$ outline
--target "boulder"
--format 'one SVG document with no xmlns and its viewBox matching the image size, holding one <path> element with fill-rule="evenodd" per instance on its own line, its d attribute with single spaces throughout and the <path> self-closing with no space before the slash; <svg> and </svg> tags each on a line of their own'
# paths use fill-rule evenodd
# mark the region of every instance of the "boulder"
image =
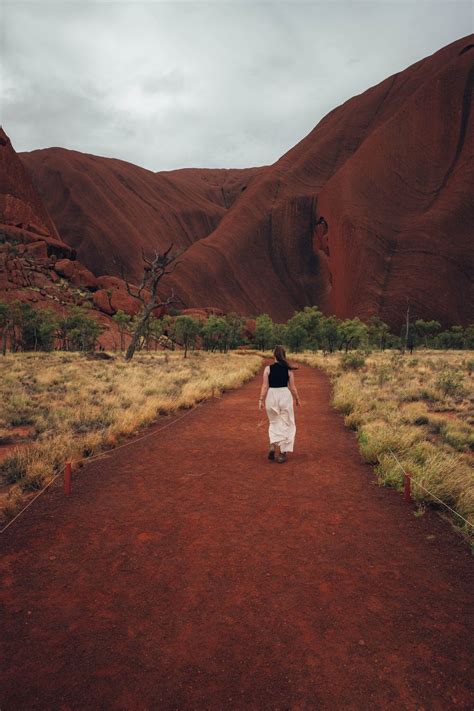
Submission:
<svg viewBox="0 0 474 711">
<path fill-rule="evenodd" d="M 94 306 L 105 314 L 112 315 L 121 310 L 130 315 L 134 315 L 138 313 L 141 305 L 139 301 L 130 296 L 126 291 L 100 289 L 93 294 L 93 302 Z"/>
<path fill-rule="evenodd" d="M 23 245 L 23 253 L 34 259 L 48 259 L 47 245 L 45 241 L 38 241 Z"/>
<path fill-rule="evenodd" d="M 86 267 L 79 263 L 75 262 L 75 267 L 74 271 L 70 280 L 73 285 L 77 287 L 83 287 L 88 289 L 94 291 L 98 288 L 97 279 Z"/>
<path fill-rule="evenodd" d="M 98 289 L 93 295 L 93 299 L 92 299 L 94 307 L 106 314 L 111 315 L 115 314 L 116 310 L 114 308 L 111 303 L 110 295 L 108 294 L 107 290 L 103 289 Z"/>
<path fill-rule="evenodd" d="M 56 261 L 54 268 L 57 273 L 64 278 L 71 279 L 75 269 L 74 261 L 73 263 L 70 259 L 60 259 Z"/>
<path fill-rule="evenodd" d="M 59 275 L 69 280 L 73 286 L 86 288 L 92 290 L 96 290 L 98 286 L 97 278 L 88 269 L 78 262 L 67 259 L 60 259 L 55 262 L 54 269 Z"/>
<path fill-rule="evenodd" d="M 99 289 L 106 289 L 119 290 L 126 291 L 126 286 L 124 280 L 117 277 L 104 275 L 102 276 L 96 277 L 97 285 Z"/>
<path fill-rule="evenodd" d="M 141 302 L 131 296 L 125 291 L 114 290 L 111 299 L 112 305 L 115 311 L 121 310 L 126 313 L 133 316 L 139 312 L 141 306 Z"/>
</svg>

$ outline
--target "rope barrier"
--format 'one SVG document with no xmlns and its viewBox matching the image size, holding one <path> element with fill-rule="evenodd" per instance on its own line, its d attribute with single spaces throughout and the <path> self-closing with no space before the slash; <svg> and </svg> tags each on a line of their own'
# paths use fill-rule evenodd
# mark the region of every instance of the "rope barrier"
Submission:
<svg viewBox="0 0 474 711">
<path fill-rule="evenodd" d="M 7 530 L 11 526 L 15 520 L 21 516 L 34 502 L 38 498 L 49 488 L 60 475 L 60 473 L 56 474 L 44 488 L 22 509 L 20 511 L 11 521 L 0 530 L 0 534 Z"/>
<path fill-rule="evenodd" d="M 206 396 L 202 401 L 195 405 L 181 416 L 166 424 L 161 427 L 123 444 L 95 455 L 78 460 L 77 463 L 88 463 L 92 461 L 116 452 L 118 450 L 134 444 L 158 433 L 175 424 L 193 412 L 205 402 L 209 399 Z M 19 513 L 0 530 L 0 534 L 2 534 L 29 508 L 56 480 L 62 473 L 57 473 L 39 493 L 22 509 L 18 512 Z"/>
<path fill-rule="evenodd" d="M 459 518 L 465 523 L 472 528 L 474 528 L 474 524 L 471 523 L 466 519 L 459 513 L 453 509 L 447 504 L 433 493 L 416 480 L 406 471 L 401 463 L 393 451 L 389 447 L 389 451 L 403 472 L 406 477 L 417 486 L 430 495 L 434 499 L 446 508 L 453 514 Z"/>
</svg>

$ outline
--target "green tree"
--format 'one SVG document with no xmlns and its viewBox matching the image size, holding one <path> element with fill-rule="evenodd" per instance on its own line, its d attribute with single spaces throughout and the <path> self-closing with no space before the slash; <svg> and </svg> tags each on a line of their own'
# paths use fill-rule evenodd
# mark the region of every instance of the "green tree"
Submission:
<svg viewBox="0 0 474 711">
<path fill-rule="evenodd" d="M 338 329 L 341 349 L 343 346 L 346 352 L 348 352 L 349 348 L 354 348 L 358 347 L 367 341 L 368 327 L 357 317 L 353 319 L 347 319 L 340 323 Z"/>
<path fill-rule="evenodd" d="M 288 321 L 286 332 L 286 342 L 292 352 L 299 352 L 304 349 L 308 338 L 307 332 L 302 324 L 300 320 L 293 318 Z"/>
<path fill-rule="evenodd" d="M 54 346 L 54 337 L 57 325 L 57 321 L 54 313 L 49 310 L 34 309 L 30 304 L 21 304 L 20 308 L 21 316 L 20 326 L 21 332 L 21 348 L 26 351 L 31 350 L 35 351 L 40 350 L 52 350 Z"/>
<path fill-rule="evenodd" d="M 10 348 L 11 352 L 16 352 L 20 349 L 22 342 L 22 328 L 23 318 L 22 303 L 18 300 L 11 303 L 9 308 L 10 320 L 9 324 Z"/>
<path fill-rule="evenodd" d="M 462 349 L 464 346 L 465 335 L 463 327 L 458 325 L 453 325 L 450 330 L 452 345 L 451 347 L 455 349 Z"/>
<path fill-rule="evenodd" d="M 128 329 L 130 325 L 131 319 L 131 315 L 127 314 L 122 310 L 118 310 L 115 315 L 112 316 L 113 321 L 117 324 L 119 332 L 120 338 L 120 350 L 123 351 L 125 347 L 125 334 Z"/>
<path fill-rule="evenodd" d="M 149 320 L 147 330 L 149 339 L 153 340 L 154 344 L 154 350 L 156 350 L 160 339 L 163 334 L 163 320 L 157 317 L 151 316 Z"/>
<path fill-rule="evenodd" d="M 474 349 L 474 324 L 470 324 L 470 325 L 466 327 L 464 334 L 465 339 L 464 342 L 464 347 L 469 350 Z"/>
<path fill-rule="evenodd" d="M 324 320 L 324 316 L 317 306 L 312 306 L 310 307 L 305 307 L 301 313 L 300 311 L 300 323 L 305 330 L 307 335 L 306 340 L 306 347 L 312 350 L 317 350 L 320 348 L 322 341 L 322 332 Z"/>
<path fill-rule="evenodd" d="M 228 348 L 236 348 L 243 343 L 243 332 L 245 321 L 243 317 L 236 313 L 230 313 L 225 316 L 225 319 L 229 326 L 229 339 Z"/>
<path fill-rule="evenodd" d="M 200 331 L 200 322 L 189 316 L 183 315 L 185 316 L 178 316 L 175 321 L 174 330 L 174 334 L 177 341 L 184 349 L 184 358 L 186 358 L 188 349 L 189 348 L 194 346 Z"/>
<path fill-rule="evenodd" d="M 0 331 L 2 339 L 2 344 L 1 348 L 3 356 L 7 355 L 6 354 L 7 348 L 8 332 L 10 324 L 11 318 L 10 312 L 10 308 L 8 304 L 0 300 Z"/>
<path fill-rule="evenodd" d="M 275 344 L 287 344 L 287 328 L 286 324 L 274 323 L 274 340 Z"/>
<path fill-rule="evenodd" d="M 374 315 L 369 320 L 367 327 L 367 332 L 369 344 L 383 350 L 387 347 L 387 341 L 390 333 L 390 329 L 388 325 L 380 319 L 379 315 Z"/>
<path fill-rule="evenodd" d="M 203 344 L 206 350 L 227 352 L 230 331 L 230 327 L 225 318 L 212 315 L 204 322 L 201 332 L 203 340 Z"/>
<path fill-rule="evenodd" d="M 325 317 L 322 323 L 322 346 L 324 351 L 332 353 L 337 346 L 339 337 L 339 321 L 335 316 Z"/>
<path fill-rule="evenodd" d="M 437 335 L 435 343 L 439 348 L 447 350 L 448 349 L 462 349 L 466 341 L 466 334 L 462 326 L 452 326 L 451 329 L 443 331 Z"/>
<path fill-rule="evenodd" d="M 429 341 L 434 338 L 441 328 L 441 324 L 435 320 L 426 321 L 422 319 L 418 319 L 414 324 L 418 337 L 424 342 L 425 348 L 428 348 Z"/>
<path fill-rule="evenodd" d="M 66 334 L 66 346 L 67 350 L 91 351 L 95 350 L 97 339 L 103 329 L 98 322 L 92 317 L 88 315 L 86 309 L 79 306 L 75 306 L 70 309 L 69 315 L 62 321 L 61 326 L 62 331 Z"/>
<path fill-rule="evenodd" d="M 265 350 L 273 347 L 275 344 L 274 323 L 268 314 L 262 314 L 256 318 L 256 325 L 254 337 L 255 343 L 258 348 Z"/>
</svg>

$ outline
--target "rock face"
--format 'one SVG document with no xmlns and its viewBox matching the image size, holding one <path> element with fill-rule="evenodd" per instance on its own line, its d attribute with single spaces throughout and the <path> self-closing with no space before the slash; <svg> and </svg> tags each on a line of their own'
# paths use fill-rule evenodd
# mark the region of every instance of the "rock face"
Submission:
<svg viewBox="0 0 474 711">
<path fill-rule="evenodd" d="M 94 275 L 120 276 L 122 264 L 130 281 L 141 276 L 141 249 L 165 248 L 172 240 L 177 248 L 186 249 L 174 274 L 166 281 L 166 289 L 174 287 L 184 309 L 199 309 L 211 305 L 225 312 L 236 311 L 251 317 L 263 312 L 282 322 L 297 308 L 313 304 L 342 318 L 377 314 L 395 329 L 400 326 L 409 302 L 412 318 L 435 318 L 446 324 L 470 322 L 473 316 L 473 266 L 472 227 L 474 223 L 472 90 L 473 84 L 474 37 L 470 36 L 454 43 L 334 109 L 303 140 L 269 168 L 243 170 L 184 170 L 157 174 L 117 160 L 101 158 L 57 148 L 22 154 L 22 159 L 30 172 L 61 235 Z M 52 234 L 52 228 L 39 208 L 17 221 L 16 202 L 6 200 L 2 209 L 12 223 L 33 225 Z M 110 311 L 120 307 L 110 301 L 108 292 L 114 285 L 99 282 L 95 300 Z M 11 182 L 11 195 L 17 180 L 25 184 L 24 173 Z"/>
<path fill-rule="evenodd" d="M 16 243 L 35 244 L 38 252 L 38 241 L 43 243 L 42 251 L 47 250 L 48 255 L 53 255 L 61 257 L 69 257 L 74 256 L 74 250 L 62 241 L 45 207 L 34 186 L 30 175 L 19 158 L 4 130 L 0 126 L 0 242 L 10 241 Z"/>
<path fill-rule="evenodd" d="M 340 317 L 368 317 L 376 313 L 398 329 L 409 301 L 413 318 L 438 318 L 447 323 L 466 323 L 473 318 L 473 248 L 474 201 L 473 124 L 471 108 L 473 81 L 474 42 L 472 36 L 456 42 L 343 104 L 327 115 L 309 135 L 271 167 L 255 177 L 238 202 L 228 211 L 212 234 L 189 248 L 173 277 L 173 285 L 188 307 L 211 303 L 227 311 L 234 310 L 251 315 L 265 311 L 278 320 L 286 319 L 294 309 L 312 303 Z"/>
<path fill-rule="evenodd" d="M 150 254 L 156 248 L 165 249 L 172 241 L 176 249 L 181 251 L 213 231 L 226 213 L 261 169 L 227 170 L 186 169 L 167 172 L 155 173 L 123 161 L 84 154 L 60 148 L 53 148 L 19 154 L 28 170 L 63 239 L 77 251 L 78 259 L 97 275 L 122 275 L 122 268 L 128 279 L 140 280 L 142 273 L 141 249 Z"/>
<path fill-rule="evenodd" d="M 59 240 L 59 236 L 53 223 L 47 212 L 32 183 L 31 177 L 14 150 L 8 137 L 0 127 L 0 220 L 2 225 L 27 231 L 43 237 L 47 237 Z"/>
</svg>

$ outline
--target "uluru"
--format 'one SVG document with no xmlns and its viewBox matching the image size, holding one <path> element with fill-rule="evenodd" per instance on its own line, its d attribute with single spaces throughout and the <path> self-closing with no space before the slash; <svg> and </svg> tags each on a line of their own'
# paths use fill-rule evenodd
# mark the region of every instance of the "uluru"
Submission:
<svg viewBox="0 0 474 711">
<path fill-rule="evenodd" d="M 474 221 L 472 99 L 474 45 L 472 36 L 456 41 L 341 105 L 326 115 L 308 135 L 271 166 L 245 169 L 187 169 L 156 173 L 123 161 L 59 148 L 45 149 L 19 154 L 26 170 L 3 179 L 3 221 L 16 222 L 11 216 L 15 189 L 32 181 L 40 198 L 28 198 L 36 219 L 23 217 L 17 224 L 48 233 L 50 239 L 64 241 L 94 276 L 124 276 L 138 282 L 142 269 L 141 253 L 173 244 L 181 253 L 179 266 L 163 288 L 174 288 L 182 308 L 210 307 L 252 316 L 265 312 L 281 322 L 303 306 L 316 304 L 326 313 L 342 318 L 368 318 L 375 314 L 398 329 L 408 302 L 417 318 L 437 318 L 444 322 L 466 324 L 473 315 L 472 225 Z"/>
<path fill-rule="evenodd" d="M 474 36 L 468 0 L 248 0 L 206 1 L 5 0 L 2 6 L 0 113 L 0 537 L 3 618 L 0 711 L 474 711 L 472 610 L 474 533 L 474 143 L 473 136 Z"/>
</svg>

